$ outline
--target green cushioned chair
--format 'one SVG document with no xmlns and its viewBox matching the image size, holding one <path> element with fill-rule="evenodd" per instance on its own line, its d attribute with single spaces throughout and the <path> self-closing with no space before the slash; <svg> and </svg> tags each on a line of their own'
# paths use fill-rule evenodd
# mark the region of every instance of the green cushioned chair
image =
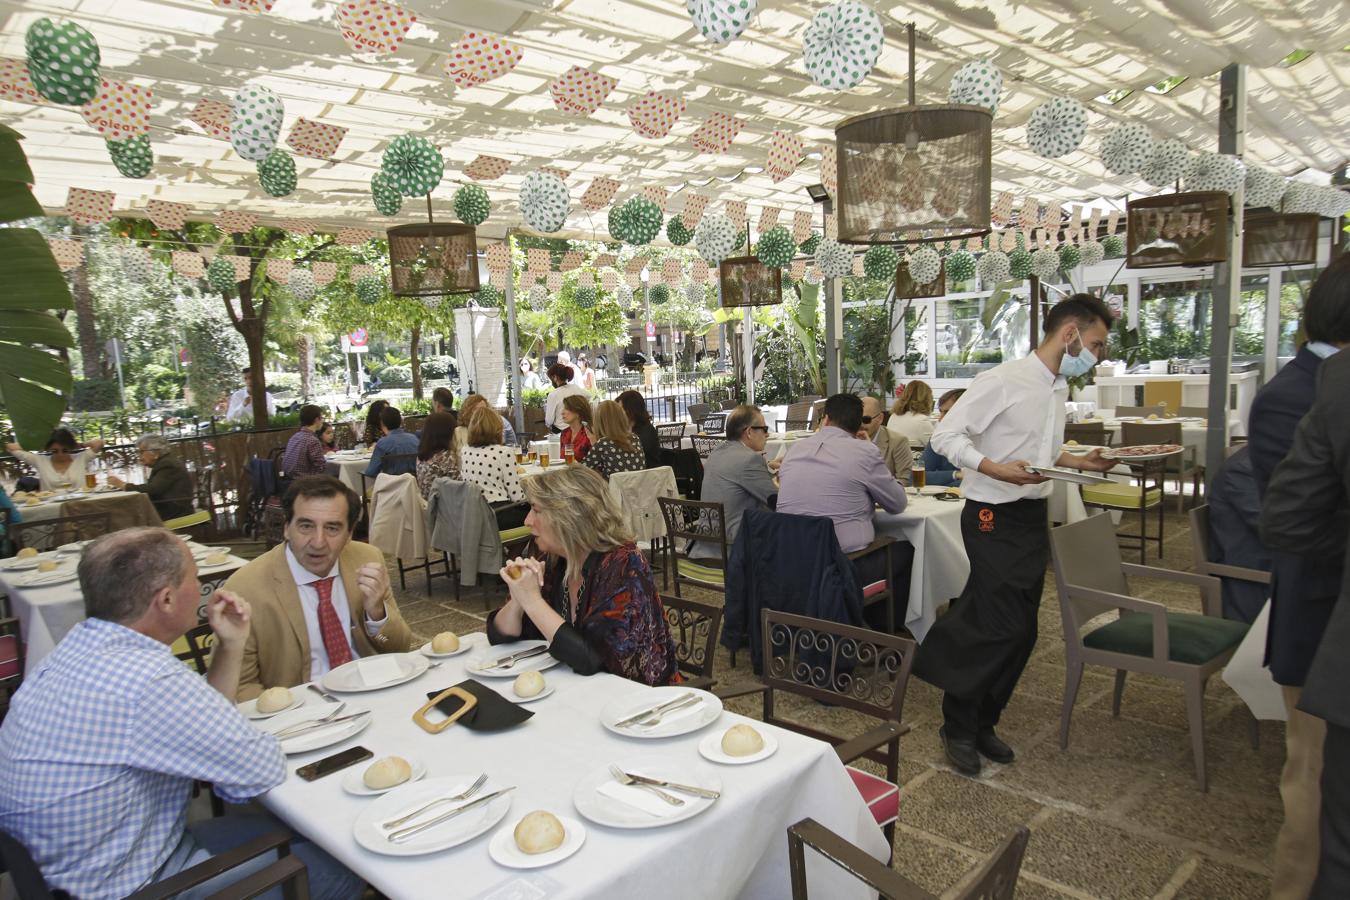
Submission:
<svg viewBox="0 0 1350 900">
<path fill-rule="evenodd" d="M 724 590 L 729 547 L 726 532 L 723 505 L 718 502 L 693 501 L 674 497 L 659 497 L 658 502 L 666 528 L 665 555 L 665 571 L 674 573 L 674 595 L 680 598 L 682 582 L 709 589 Z M 718 549 L 718 556 L 706 559 L 692 560 L 680 548 L 695 540 L 712 545 Z"/>
<path fill-rule="evenodd" d="M 1155 488 L 1141 492 L 1139 486 L 1115 483 L 1110 485 L 1101 485 L 1083 486 L 1082 491 L 1082 499 L 1086 505 L 1097 505 L 1111 508 L 1135 510 L 1142 506 L 1149 509 L 1162 501 L 1162 491 Z"/>
<path fill-rule="evenodd" d="M 1081 497 L 1085 507 L 1119 511 L 1125 514 L 1137 514 L 1139 523 L 1138 532 L 1117 532 L 1117 540 L 1123 540 L 1131 550 L 1137 544 L 1141 565 L 1145 561 L 1147 543 L 1157 543 L 1159 559 L 1163 552 L 1164 516 L 1163 461 L 1146 461 L 1130 464 L 1135 477 L 1139 480 L 1138 484 L 1117 483 L 1082 486 Z M 1148 515 L 1150 510 L 1157 510 L 1156 534 L 1150 533 Z"/>
<path fill-rule="evenodd" d="M 724 588 L 725 571 L 714 567 L 703 565 L 686 558 L 678 558 L 677 563 L 677 573 L 686 580 L 710 586 Z"/>
<path fill-rule="evenodd" d="M 208 510 L 199 509 L 188 515 L 175 518 L 164 521 L 164 527 L 170 530 L 181 530 L 204 524 L 210 521 L 211 516 Z"/>
<path fill-rule="evenodd" d="M 1187 613 L 1167 612 L 1166 616 L 1168 637 L 1169 660 L 1194 665 L 1201 665 L 1218 655 L 1236 647 L 1248 631 L 1248 625 L 1240 622 Z M 1153 616 L 1141 613 L 1126 613 L 1115 621 L 1099 627 L 1083 636 L 1083 645 L 1096 649 L 1153 658 Z"/>
<path fill-rule="evenodd" d="M 499 532 L 500 538 L 503 544 L 504 544 L 530 537 L 532 532 L 530 526 L 520 526 L 520 527 L 504 530 Z"/>
</svg>

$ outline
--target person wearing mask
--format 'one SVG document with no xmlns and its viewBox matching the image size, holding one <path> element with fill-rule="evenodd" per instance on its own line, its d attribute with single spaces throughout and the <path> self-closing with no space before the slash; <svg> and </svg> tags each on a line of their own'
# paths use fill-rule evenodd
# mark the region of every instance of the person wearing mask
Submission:
<svg viewBox="0 0 1350 900">
<path fill-rule="evenodd" d="M 118 489 L 144 493 L 149 497 L 158 514 L 165 523 L 194 513 L 192 479 L 183 461 L 173 452 L 170 443 L 160 435 L 146 435 L 137 440 L 137 448 L 141 465 L 149 469 L 148 480 L 142 484 L 129 484 L 114 474 L 108 476 L 108 484 Z"/>
<path fill-rule="evenodd" d="M 893 434 L 905 441 L 914 449 L 920 449 L 928 443 L 934 427 L 931 417 L 934 406 L 932 390 L 926 382 L 915 380 L 906 385 L 893 407 L 887 427 Z"/>
<path fill-rule="evenodd" d="M 653 468 L 661 465 L 660 442 L 658 433 L 652 421 L 643 396 L 635 390 L 626 390 L 618 395 L 615 399 L 622 407 L 630 424 L 631 429 L 641 446 L 644 456 L 644 468 Z"/>
<path fill-rule="evenodd" d="M 886 468 L 896 480 L 907 486 L 911 483 L 914 457 L 908 442 L 892 433 L 883 423 L 884 409 L 882 402 L 874 396 L 862 397 L 863 406 L 862 429 L 870 440 L 879 450 Z"/>
<path fill-rule="evenodd" d="M 519 364 L 521 375 L 521 390 L 523 391 L 544 389 L 544 384 L 536 371 L 533 363 L 529 357 L 522 357 Z"/>
<path fill-rule="evenodd" d="M 734 543 L 744 513 L 749 509 L 769 509 L 771 497 L 779 491 L 764 457 L 769 429 L 759 407 L 744 404 L 736 407 L 727 415 L 725 441 L 712 450 L 705 461 L 700 499 L 706 502 L 717 502 L 723 504 L 723 515 L 728 543 Z M 696 540 L 690 548 L 689 557 L 696 559 L 717 559 L 720 566 L 720 550 L 716 544 Z"/>
<path fill-rule="evenodd" d="M 586 392 L 572 382 L 574 372 L 570 366 L 562 363 L 556 363 L 547 372 L 552 388 L 545 402 L 545 422 L 553 433 L 560 433 L 567 425 L 563 418 L 562 412 L 563 400 L 570 395 L 588 399 Z"/>
<path fill-rule="evenodd" d="M 44 447 L 45 453 L 35 453 L 24 450 L 18 443 L 12 442 L 6 445 L 8 452 L 37 471 L 39 485 L 38 490 L 55 491 L 71 488 L 84 489 L 86 473 L 94 471 L 97 455 L 105 445 L 103 439 L 95 439 L 82 446 L 68 428 L 60 427 L 54 429 Z"/>
<path fill-rule="evenodd" d="M 235 421 L 253 417 L 253 405 L 251 391 L 251 367 L 246 367 L 242 371 L 244 386 L 234 392 L 230 396 L 225 417 L 227 421 Z M 276 414 L 275 398 L 269 392 L 265 392 L 265 401 L 269 417 Z"/>
<path fill-rule="evenodd" d="M 368 478 L 374 478 L 382 473 L 394 475 L 416 473 L 416 461 L 411 458 L 417 454 L 419 447 L 419 439 L 402 428 L 402 418 L 400 410 L 388 405 L 380 414 L 383 435 L 376 443 L 365 474 Z M 405 458 L 399 459 L 385 459 L 396 456 Z"/>
<path fill-rule="evenodd" d="M 968 392 L 932 433 L 932 447 L 964 470 L 962 532 L 971 572 L 962 594 L 928 632 L 915 660 L 914 673 L 944 691 L 941 736 L 948 759 L 960 774 L 978 775 L 981 755 L 997 763 L 1012 763 L 1015 753 L 994 731 L 1036 642 L 1039 607 L 1049 558 L 1048 513 L 1049 480 L 1028 470 L 1029 464 L 1105 471 L 1115 466 L 1096 449 L 1081 457 L 1061 451 L 1068 388 L 1066 379 L 1089 373 L 1105 353 L 1113 315 L 1103 301 L 1089 294 L 1076 294 L 1054 306 L 1045 316 L 1043 338 L 1036 351 L 1024 358 L 1003 363 L 977 376 Z"/>
<path fill-rule="evenodd" d="M 299 414 L 300 426 L 296 433 L 289 439 L 283 456 L 282 472 L 288 479 L 314 474 L 324 474 L 326 470 L 325 450 L 318 434 L 325 426 L 323 411 L 319 406 L 310 404 L 302 407 Z"/>
<path fill-rule="evenodd" d="M 924 446 L 921 456 L 921 460 L 925 468 L 926 480 L 929 485 L 947 486 L 957 484 L 960 479 L 960 471 L 952 462 L 932 448 L 931 441 Z M 939 423 L 943 420 L 961 396 L 965 393 L 965 389 L 955 389 L 945 392 L 938 401 Z"/>
</svg>

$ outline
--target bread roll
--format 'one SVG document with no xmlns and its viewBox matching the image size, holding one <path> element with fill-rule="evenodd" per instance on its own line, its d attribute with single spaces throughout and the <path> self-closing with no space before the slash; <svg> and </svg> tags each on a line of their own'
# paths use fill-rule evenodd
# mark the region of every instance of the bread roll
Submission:
<svg viewBox="0 0 1350 900">
<path fill-rule="evenodd" d="M 761 751 L 764 746 L 763 737 L 752 727 L 745 724 L 738 724 L 733 726 L 725 732 L 721 740 L 721 748 L 727 755 L 735 757 L 743 757 L 752 755 Z"/>
<path fill-rule="evenodd" d="M 222 552 L 216 552 L 206 556 L 203 561 L 206 566 L 215 566 L 227 564 L 229 561 L 229 554 Z"/>
<path fill-rule="evenodd" d="M 545 690 L 545 679 L 539 671 L 526 671 L 517 676 L 513 684 L 513 691 L 518 697 L 527 698 L 537 696 Z"/>
<path fill-rule="evenodd" d="M 255 705 L 258 712 L 265 713 L 274 713 L 285 709 L 293 703 L 293 697 L 291 691 L 285 687 L 273 687 L 263 691 L 258 698 Z"/>
<path fill-rule="evenodd" d="M 15 557 L 23 559 L 35 557 L 40 553 L 37 549 L 32 547 L 26 547 L 18 550 Z"/>
<path fill-rule="evenodd" d="M 56 571 L 59 567 L 59 563 L 53 560 L 44 560 L 38 563 L 37 571 L 43 573 Z"/>
<path fill-rule="evenodd" d="M 557 849 L 565 839 L 565 830 L 559 819 L 550 812 L 538 810 L 529 813 L 521 819 L 514 830 L 514 839 L 518 848 L 523 852 L 529 854 L 541 854 Z"/>
<path fill-rule="evenodd" d="M 451 653 L 460 650 L 460 637 L 454 632 L 447 631 L 436 634 L 432 640 L 432 651 L 436 653 Z"/>
<path fill-rule="evenodd" d="M 395 756 L 388 756 L 380 759 L 368 766 L 363 775 L 363 783 L 372 790 L 382 790 L 394 787 L 409 780 L 412 775 L 411 765 L 403 758 Z"/>
</svg>

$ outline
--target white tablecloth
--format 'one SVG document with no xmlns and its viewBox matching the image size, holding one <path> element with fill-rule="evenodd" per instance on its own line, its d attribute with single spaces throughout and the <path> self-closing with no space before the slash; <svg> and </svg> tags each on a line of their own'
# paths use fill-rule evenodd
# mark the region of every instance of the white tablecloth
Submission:
<svg viewBox="0 0 1350 900">
<path fill-rule="evenodd" d="M 368 468 L 370 460 L 370 454 L 359 455 L 349 455 L 340 453 L 328 456 L 326 462 L 326 469 L 329 474 L 338 478 L 345 484 L 359 495 L 363 492 L 361 474 Z"/>
<path fill-rule="evenodd" d="M 969 575 L 969 564 L 961 534 L 960 518 L 964 503 L 937 500 L 930 496 L 911 496 L 906 510 L 900 513 L 876 512 L 874 521 L 877 531 L 909 542 L 915 547 L 905 625 L 920 643 L 937 617 L 938 606 L 960 595 Z"/>
<path fill-rule="evenodd" d="M 24 523 L 41 521 L 62 516 L 65 503 L 72 500 L 115 498 L 126 498 L 138 496 L 138 492 L 128 491 L 111 491 L 104 490 L 93 492 L 81 492 L 72 496 L 60 495 L 37 505 L 29 506 L 18 500 L 17 504 Z"/>
<path fill-rule="evenodd" d="M 649 688 L 611 675 L 578 676 L 561 664 L 544 674 L 555 693 L 529 706 L 535 717 L 507 732 L 478 734 L 454 725 L 437 736 L 423 732 L 411 718 L 428 693 L 464 680 L 464 662 L 481 654 L 485 635 L 468 635 L 474 648 L 409 683 L 374 693 L 344 695 L 351 708 L 373 710 L 373 724 L 355 739 L 288 760 L 287 770 L 354 745 L 365 746 L 378 757 L 394 753 L 426 762 L 429 776 L 486 774 L 516 788 L 508 815 L 490 831 L 456 848 L 424 856 L 398 858 L 371 853 L 355 843 L 351 824 L 370 799 L 344 793 L 340 773 L 308 783 L 293 775 L 261 799 L 270 810 L 391 898 L 638 898 L 642 900 L 736 898 L 781 899 L 790 895 L 786 828 L 809 815 L 881 860 L 887 855 L 884 839 L 830 745 L 755 722 L 755 727 L 773 731 L 781 744 L 773 757 L 751 765 L 719 766 L 699 757 L 696 745 L 711 731 L 749 720 L 726 711 L 717 722 L 693 734 L 659 740 L 624 739 L 602 728 L 598 712 L 613 699 L 630 694 L 638 698 Z M 576 782 L 589 771 L 612 762 L 647 756 L 673 757 L 716 774 L 722 781 L 722 798 L 694 819 L 655 829 L 628 832 L 586 822 L 587 840 L 575 855 L 553 866 L 531 871 L 510 870 L 490 860 L 487 847 L 491 835 L 535 809 L 581 818 L 570 800 Z M 812 896 L 833 898 L 869 896 L 852 879 L 808 852 Z M 509 692 L 511 679 L 481 679 Z"/>
</svg>

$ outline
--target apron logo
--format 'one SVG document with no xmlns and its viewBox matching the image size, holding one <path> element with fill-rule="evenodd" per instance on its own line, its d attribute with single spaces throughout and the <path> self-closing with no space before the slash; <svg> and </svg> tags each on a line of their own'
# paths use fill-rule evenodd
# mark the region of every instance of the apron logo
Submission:
<svg viewBox="0 0 1350 900">
<path fill-rule="evenodd" d="M 980 532 L 992 533 L 994 529 L 994 510 L 985 508 L 979 510 L 978 515 Z"/>
</svg>

